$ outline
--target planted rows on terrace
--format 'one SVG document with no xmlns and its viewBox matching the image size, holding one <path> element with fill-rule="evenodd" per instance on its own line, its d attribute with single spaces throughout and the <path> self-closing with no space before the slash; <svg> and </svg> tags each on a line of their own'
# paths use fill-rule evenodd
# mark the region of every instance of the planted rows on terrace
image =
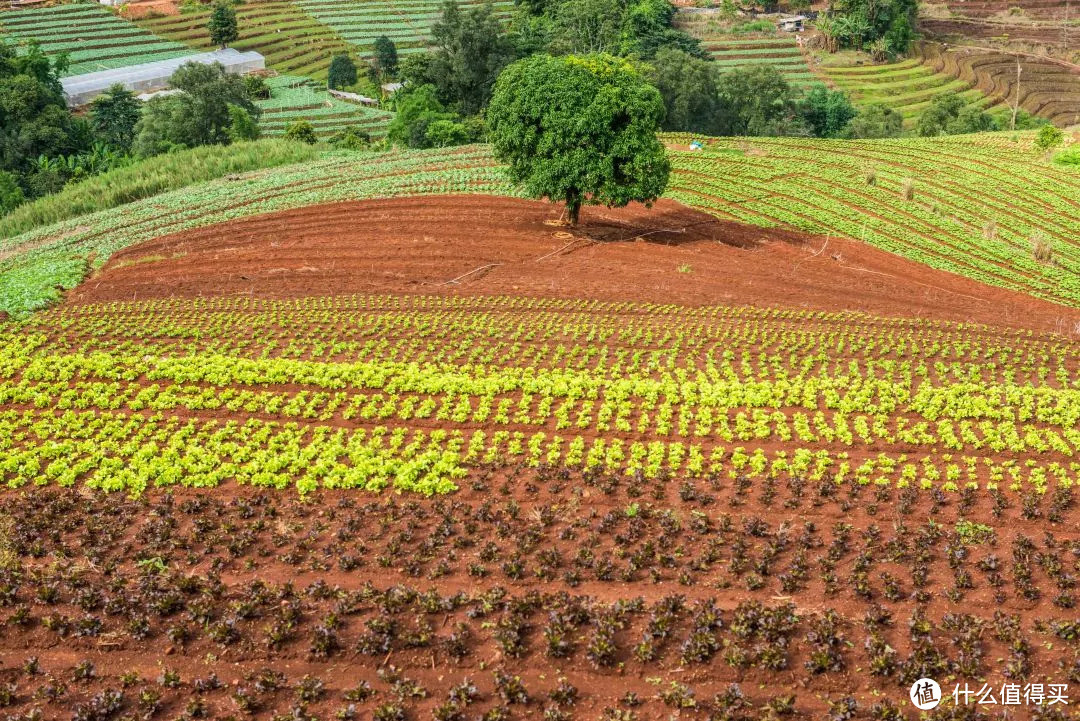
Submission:
<svg viewBox="0 0 1080 721">
<path fill-rule="evenodd" d="M 903 116 L 906 126 L 910 127 L 936 97 L 947 94 L 960 96 L 966 106 L 980 110 L 992 110 L 1001 109 L 1000 101 L 990 97 L 977 88 L 973 82 L 936 71 L 934 67 L 921 63 L 919 59 L 906 59 L 898 62 L 880 65 L 822 67 L 822 71 L 836 87 L 849 93 L 856 105 L 882 104 L 895 110 Z"/>
<path fill-rule="evenodd" d="M 0 11 L 0 39 L 20 43 L 37 40 L 46 54 L 67 53 L 71 64 L 66 74 L 73 75 L 180 57 L 192 53 L 188 46 L 158 37 L 96 4 L 76 4 L 7 11 Z"/>
<path fill-rule="evenodd" d="M 711 55 L 720 71 L 725 72 L 752 64 L 765 64 L 775 66 L 793 87 L 802 88 L 815 80 L 804 56 L 791 34 L 747 38 L 743 35 L 708 35 L 702 38 L 702 47 Z"/>
<path fill-rule="evenodd" d="M 0 241 L 0 310 L 16 315 L 47 305 L 60 297 L 56 287 L 71 288 L 83 280 L 93 258 L 93 267 L 100 267 L 115 250 L 175 232 L 251 215 L 319 203 L 404 195 L 462 193 L 515 194 L 485 147 L 468 146 L 431 152 L 421 151 L 361 156 L 351 152 L 328 152 L 315 161 L 189 187 L 110 210 L 76 218 Z"/>
<path fill-rule="evenodd" d="M 306 76 L 325 82 L 330 59 L 334 54 L 347 53 L 350 49 L 346 42 L 331 29 L 311 17 L 293 2 L 249 2 L 236 6 L 239 39 L 229 44 L 239 50 L 260 52 L 265 58 L 267 66 L 288 74 Z M 211 50 L 215 47 L 210 40 L 207 23 L 212 11 L 207 7 L 199 11 L 144 18 L 136 22 L 160 37 L 181 42 L 201 50 Z"/>
<path fill-rule="evenodd" d="M 1076 228 L 1080 226 L 1080 173 L 1054 165 L 1030 146 L 1031 134 L 998 133 L 933 139 L 906 139 L 871 141 L 816 141 L 792 138 L 711 140 L 704 151 L 671 151 L 674 171 L 667 195 L 722 217 L 768 227 L 782 225 L 812 232 L 857 239 L 930 266 L 1069 305 L 1080 303 L 1080 249 Z M 1032 255 L 1032 241 L 1043 237 L 1053 245 L 1052 262 L 1039 262 Z M 912 199 L 904 199 L 904 183 L 912 184 Z"/>
<path fill-rule="evenodd" d="M 215 486 L 225 483 L 312 490 L 352 488 L 445 494 L 476 468 L 518 464 L 620 476 L 714 478 L 742 484 L 790 479 L 959 491 L 968 487 L 1038 493 L 1074 485 L 1080 472 L 1080 353 L 1061 337 L 919 321 L 887 321 L 860 315 L 515 299 L 364 296 L 283 302 L 241 300 L 136 302 L 52 310 L 6 328 L 0 352 L 0 480 L 13 487 L 41 483 L 139 493 L 156 486 Z"/>
<path fill-rule="evenodd" d="M 267 84 L 272 95 L 269 99 L 255 101 L 261 109 L 260 127 L 264 134 L 271 136 L 284 134 L 290 124 L 302 120 L 309 122 L 320 137 L 327 137 L 351 127 L 357 128 L 375 138 L 383 136 L 392 117 L 392 113 L 339 99 L 329 94 L 325 88 L 317 85 L 307 78 L 284 75 L 268 79 Z"/>
<path fill-rule="evenodd" d="M 419 52 L 430 44 L 432 27 L 440 19 L 442 12 L 442 0 L 408 0 L 401 2 L 386 0 L 297 0 L 298 4 L 314 18 L 332 28 L 343 38 L 357 47 L 363 55 L 373 55 L 374 41 L 381 36 L 386 36 L 396 44 L 399 53 Z M 507 0 L 499 0 L 494 3 L 499 17 L 508 18 L 513 4 Z M 464 9 L 480 4 L 477 0 L 467 0 L 458 4 Z"/>
</svg>

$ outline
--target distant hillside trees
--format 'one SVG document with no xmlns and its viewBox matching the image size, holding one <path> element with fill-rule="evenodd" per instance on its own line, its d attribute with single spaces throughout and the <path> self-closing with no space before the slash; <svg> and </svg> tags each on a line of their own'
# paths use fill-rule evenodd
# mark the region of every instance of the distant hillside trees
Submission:
<svg viewBox="0 0 1080 721">
<path fill-rule="evenodd" d="M 54 192 L 63 186 L 83 164 L 81 158 L 90 151 L 95 140 L 93 128 L 85 118 L 74 117 L 68 110 L 58 77 L 66 66 L 66 58 L 62 56 L 50 61 L 35 43 L 18 52 L 12 45 L 0 43 L 0 173 L 7 173 L 0 182 L 5 187 L 3 204 L 8 210 L 24 198 L 32 198 Z"/>
<path fill-rule="evenodd" d="M 90 111 L 90 118 L 97 135 L 115 149 L 125 153 L 130 151 L 135 137 L 135 130 L 141 114 L 141 103 L 134 93 L 117 84 L 113 86 L 93 100 Z"/>
<path fill-rule="evenodd" d="M 146 157 L 169 151 L 174 148 L 216 144 L 228 144 L 239 130 L 230 131 L 234 120 L 242 116 L 230 111 L 231 106 L 238 106 L 255 122 L 259 116 L 259 110 L 250 99 L 243 78 L 226 73 L 221 63 L 205 64 L 188 62 L 181 66 L 170 78 L 170 85 L 181 92 L 152 98 L 146 105 L 139 123 L 134 148 L 137 154 Z"/>
<path fill-rule="evenodd" d="M 645 80 L 629 60 L 599 54 L 580 57 L 536 55 L 512 64 L 499 76 L 488 112 L 489 135 L 496 157 L 509 165 L 510 176 L 530 195 L 565 202 L 570 223 L 577 223 L 582 204 L 623 206 L 632 201 L 649 203 L 659 197 L 667 185 L 670 167 L 664 148 L 656 136 L 665 110 L 659 91 Z"/>
<path fill-rule="evenodd" d="M 212 43 L 222 48 L 226 48 L 228 44 L 234 42 L 239 38 L 237 18 L 234 8 L 223 0 L 219 0 L 214 6 L 207 24 L 207 28 Z"/>
<path fill-rule="evenodd" d="M 385 78 L 392 77 L 396 75 L 398 68 L 398 55 L 396 45 L 391 39 L 384 35 L 382 35 L 375 40 L 374 47 L 374 70 L 380 77 Z"/>
<path fill-rule="evenodd" d="M 878 60 L 906 53 L 913 39 L 917 0 L 836 0 L 830 12 L 818 18 L 817 28 L 825 35 L 828 48 L 833 51 L 842 48 L 853 48 L 871 52 Z"/>
<path fill-rule="evenodd" d="M 848 125 L 847 137 L 862 139 L 896 137 L 901 136 L 903 119 L 899 112 L 882 104 L 875 103 L 861 108 Z"/>
<path fill-rule="evenodd" d="M 329 67 L 327 84 L 330 89 L 342 89 L 354 85 L 358 78 L 356 66 L 352 60 L 347 54 L 341 53 L 333 56 Z"/>
</svg>

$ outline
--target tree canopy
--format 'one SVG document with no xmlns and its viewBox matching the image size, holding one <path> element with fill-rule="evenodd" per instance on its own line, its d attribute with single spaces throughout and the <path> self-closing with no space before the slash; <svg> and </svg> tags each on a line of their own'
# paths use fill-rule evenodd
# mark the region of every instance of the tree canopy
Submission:
<svg viewBox="0 0 1080 721">
<path fill-rule="evenodd" d="M 235 42 L 239 38 L 237 18 L 234 8 L 223 0 L 219 0 L 214 6 L 208 22 L 207 27 L 212 43 L 223 48 L 227 47 L 229 43 Z"/>
<path fill-rule="evenodd" d="M 136 126 L 140 117 L 141 103 L 133 93 L 117 83 L 93 100 L 90 113 L 91 121 L 98 136 L 115 149 L 122 152 L 129 152 L 134 141 Z"/>
<path fill-rule="evenodd" d="M 150 156 L 169 151 L 175 147 L 191 147 L 214 144 L 228 144 L 231 140 L 230 128 L 235 115 L 229 111 L 232 104 L 243 109 L 251 119 L 257 121 L 260 111 L 249 98 L 244 81 L 238 76 L 227 74 L 220 63 L 204 64 L 189 62 L 177 69 L 170 78 L 170 85 L 181 92 L 171 95 L 155 97 L 146 104 L 139 124 L 134 148 L 139 155 Z"/>
<path fill-rule="evenodd" d="M 330 89 L 342 89 L 356 83 L 358 77 L 356 65 L 350 57 L 344 53 L 333 55 L 328 71 L 328 77 L 327 84 Z"/>
<path fill-rule="evenodd" d="M 570 221 L 576 224 L 582 203 L 624 206 L 632 201 L 650 203 L 666 188 L 670 167 L 664 148 L 655 135 L 664 117 L 664 104 L 658 90 L 647 82 L 630 62 L 608 55 L 582 56 L 533 56 L 512 64 L 499 76 L 488 112 L 489 137 L 496 157 L 508 164 L 510 176 L 532 196 L 565 201 Z"/>
</svg>

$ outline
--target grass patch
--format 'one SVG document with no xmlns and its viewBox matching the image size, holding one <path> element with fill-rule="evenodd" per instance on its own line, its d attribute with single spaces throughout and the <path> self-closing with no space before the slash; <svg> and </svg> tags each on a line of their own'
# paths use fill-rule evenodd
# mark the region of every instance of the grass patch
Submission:
<svg viewBox="0 0 1080 721">
<path fill-rule="evenodd" d="M 314 158 L 316 151 L 307 145 L 279 140 L 260 140 L 228 146 L 208 146 L 152 158 L 89 179 L 66 188 L 62 191 L 21 206 L 0 220 L 0 238 L 9 238 L 45 225 L 118 206 L 196 183 L 236 173 L 300 162 Z"/>
</svg>

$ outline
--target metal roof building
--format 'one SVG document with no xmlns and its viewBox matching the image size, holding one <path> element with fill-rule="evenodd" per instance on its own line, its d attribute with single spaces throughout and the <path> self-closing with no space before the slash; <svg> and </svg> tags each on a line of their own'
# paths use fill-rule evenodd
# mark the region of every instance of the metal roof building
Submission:
<svg viewBox="0 0 1080 721">
<path fill-rule="evenodd" d="M 114 84 L 120 84 L 129 90 L 144 93 L 167 88 L 169 77 L 182 65 L 189 62 L 209 64 L 217 62 L 224 66 L 227 73 L 242 74 L 263 69 L 265 65 L 263 55 L 252 51 L 243 52 L 229 48 L 210 52 L 195 54 L 171 59 L 78 75 L 62 78 L 61 81 L 69 106 L 75 107 L 87 104 Z"/>
</svg>

